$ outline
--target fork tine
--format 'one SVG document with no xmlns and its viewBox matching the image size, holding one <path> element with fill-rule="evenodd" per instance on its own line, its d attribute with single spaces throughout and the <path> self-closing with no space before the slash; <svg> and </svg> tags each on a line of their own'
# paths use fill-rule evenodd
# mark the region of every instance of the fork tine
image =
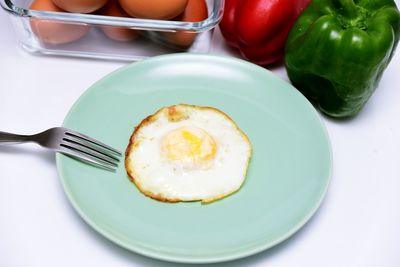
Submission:
<svg viewBox="0 0 400 267">
<path fill-rule="evenodd" d="M 117 155 L 117 156 L 121 156 L 122 154 L 121 152 L 103 143 L 88 136 L 74 131 L 69 129 L 65 132 L 65 135 L 72 136 L 91 143 L 108 150 L 113 153 Z"/>
<path fill-rule="evenodd" d="M 101 147 L 94 145 L 90 142 L 77 138 L 68 135 L 68 139 L 67 137 L 65 137 L 61 140 L 63 140 L 67 142 L 82 146 L 88 149 L 92 150 L 109 158 L 110 160 L 118 162 L 120 161 L 120 159 L 112 154 L 109 150 L 104 149 Z"/>
<path fill-rule="evenodd" d="M 96 158 L 94 158 L 81 152 L 76 151 L 74 150 L 76 149 L 65 146 L 61 146 L 59 150 L 57 151 L 59 152 L 66 155 L 74 157 L 87 162 L 91 164 L 99 167 L 109 171 L 115 172 L 115 170 L 116 170 L 114 166 L 106 162 L 104 162 Z"/>
<path fill-rule="evenodd" d="M 118 162 L 111 159 L 103 155 L 85 147 L 78 144 L 77 144 L 64 140 L 60 143 L 60 147 L 66 148 L 85 155 L 90 157 L 102 163 L 109 165 L 113 167 L 117 167 L 118 166 Z"/>
</svg>

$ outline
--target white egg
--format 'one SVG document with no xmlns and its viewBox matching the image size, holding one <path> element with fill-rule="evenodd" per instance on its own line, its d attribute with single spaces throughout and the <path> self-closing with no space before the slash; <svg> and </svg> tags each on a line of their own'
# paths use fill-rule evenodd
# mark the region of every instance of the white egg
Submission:
<svg viewBox="0 0 400 267">
<path fill-rule="evenodd" d="M 163 108 L 145 119 L 136 127 L 126 151 L 125 165 L 128 175 L 142 193 L 155 199 L 168 202 L 193 201 L 211 202 L 229 195 L 238 190 L 244 182 L 252 151 L 251 145 L 248 138 L 236 125 L 229 116 L 219 110 L 214 108 L 182 104 Z"/>
</svg>

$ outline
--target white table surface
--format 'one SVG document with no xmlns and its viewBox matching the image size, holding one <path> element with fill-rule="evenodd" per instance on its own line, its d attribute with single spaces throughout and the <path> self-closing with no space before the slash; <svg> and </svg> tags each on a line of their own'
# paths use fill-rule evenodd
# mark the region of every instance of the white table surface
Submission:
<svg viewBox="0 0 400 267">
<path fill-rule="evenodd" d="M 340 122 L 323 118 L 331 139 L 333 150 L 334 165 L 332 181 L 324 202 L 312 220 L 289 240 L 269 250 L 251 257 L 216 266 L 249 266 L 366 267 L 374 266 L 391 267 L 400 267 L 400 84 L 400 52 L 398 52 L 384 74 L 379 87 L 363 111 L 355 119 Z M 177 265 L 147 258 L 123 249 L 99 235 L 80 218 L 69 203 L 62 189 L 57 173 L 54 154 L 32 145 L 0 147 L 0 266 L 7 267 L 55 266 L 59 267 L 82 266 L 130 266 L 173 266 Z M 8 16 L 0 9 L 0 130 L 21 133 L 34 133 L 53 126 L 61 125 L 64 117 L 73 103 L 90 85 L 110 72 L 126 64 L 124 63 L 50 57 L 40 57 L 27 54 L 18 47 Z M 231 54 L 221 40 L 218 32 L 212 53 L 219 54 Z M 282 67 L 271 70 L 287 80 L 286 72 Z"/>
</svg>

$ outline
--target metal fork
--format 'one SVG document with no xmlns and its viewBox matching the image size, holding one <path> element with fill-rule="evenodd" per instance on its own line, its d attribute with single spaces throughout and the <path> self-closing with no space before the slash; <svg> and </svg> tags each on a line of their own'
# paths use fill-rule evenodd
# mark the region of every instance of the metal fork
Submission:
<svg viewBox="0 0 400 267">
<path fill-rule="evenodd" d="M 61 127 L 55 127 L 34 135 L 22 135 L 4 132 L 0 132 L 0 145 L 5 144 L 10 144 L 30 142 L 34 142 L 43 147 L 83 160 L 100 167 L 111 171 L 115 171 L 122 153 L 115 149 L 90 137 L 69 129 Z"/>
</svg>

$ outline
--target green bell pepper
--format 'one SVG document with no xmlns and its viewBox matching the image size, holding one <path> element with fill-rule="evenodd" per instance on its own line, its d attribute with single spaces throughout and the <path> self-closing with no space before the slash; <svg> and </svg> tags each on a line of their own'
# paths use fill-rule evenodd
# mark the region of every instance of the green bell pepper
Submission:
<svg viewBox="0 0 400 267">
<path fill-rule="evenodd" d="M 377 87 L 384 71 L 392 58 L 398 42 L 400 33 L 400 14 L 393 0 L 313 0 L 306 10 L 299 17 L 287 38 L 285 50 L 285 66 L 289 77 L 294 86 L 319 107 L 326 114 L 333 117 L 348 117 L 357 114 L 363 107 Z"/>
</svg>

